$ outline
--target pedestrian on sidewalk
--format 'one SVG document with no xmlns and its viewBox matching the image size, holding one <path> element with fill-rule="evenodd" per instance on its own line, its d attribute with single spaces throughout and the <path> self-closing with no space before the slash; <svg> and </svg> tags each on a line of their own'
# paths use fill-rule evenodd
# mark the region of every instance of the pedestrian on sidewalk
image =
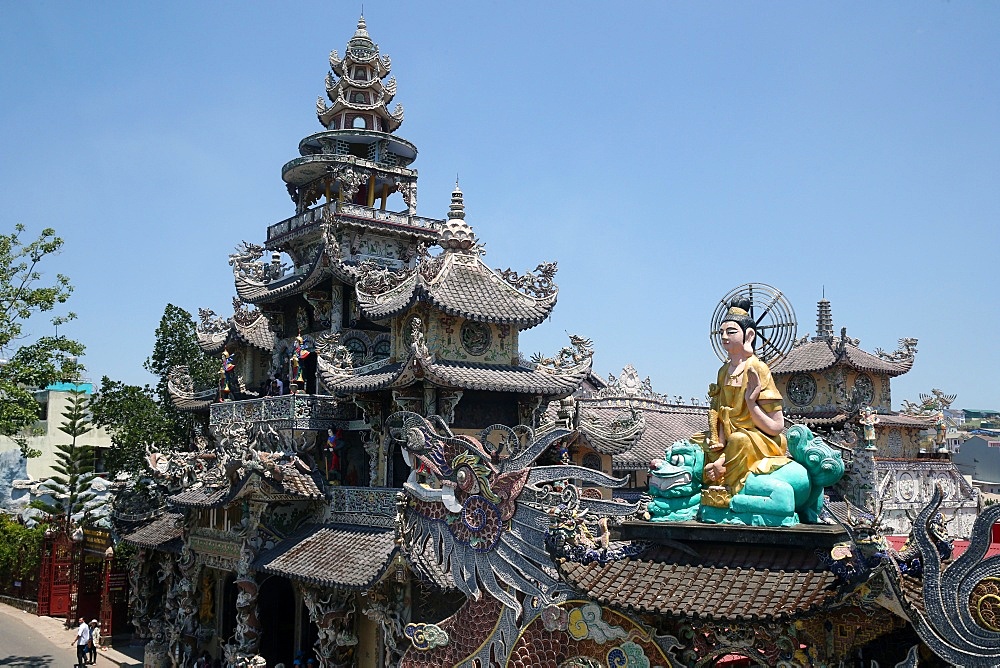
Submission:
<svg viewBox="0 0 1000 668">
<path fill-rule="evenodd" d="M 77 660 L 78 668 L 85 668 L 87 656 L 88 647 L 91 637 L 90 629 L 83 617 L 80 617 L 75 639 L 70 644 L 76 644 Z"/>
<path fill-rule="evenodd" d="M 97 652 L 101 636 L 99 623 L 97 619 L 93 619 L 90 624 L 91 635 L 89 647 L 89 661 L 91 665 L 96 665 Z"/>
</svg>

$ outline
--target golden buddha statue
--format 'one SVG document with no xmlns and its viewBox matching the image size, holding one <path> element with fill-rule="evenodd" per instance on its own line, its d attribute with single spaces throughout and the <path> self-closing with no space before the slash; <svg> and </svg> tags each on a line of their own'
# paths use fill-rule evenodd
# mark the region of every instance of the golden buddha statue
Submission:
<svg viewBox="0 0 1000 668">
<path fill-rule="evenodd" d="M 702 493 L 703 505 L 727 507 L 732 496 L 740 491 L 750 473 L 769 473 L 792 461 L 786 456 L 787 444 L 783 431 L 782 397 L 776 387 L 768 366 L 754 354 L 754 345 L 757 337 L 755 320 L 749 315 L 750 301 L 745 298 L 736 298 L 731 302 L 718 331 L 722 346 L 730 357 L 719 370 L 717 382 L 710 385 L 709 429 L 692 437 L 692 441 L 701 444 L 706 454 L 703 481 L 709 488 Z"/>
</svg>

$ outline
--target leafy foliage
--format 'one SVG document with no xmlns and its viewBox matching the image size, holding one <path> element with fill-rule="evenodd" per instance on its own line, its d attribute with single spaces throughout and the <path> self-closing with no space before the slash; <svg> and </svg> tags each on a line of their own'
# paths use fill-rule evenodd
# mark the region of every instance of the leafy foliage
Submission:
<svg viewBox="0 0 1000 668">
<path fill-rule="evenodd" d="M 42 544 L 44 540 L 45 525 L 38 525 L 30 529 L 21 524 L 11 517 L 0 513 L 0 592 L 9 595 L 28 597 L 36 590 L 41 557 Z M 21 587 L 15 587 L 14 582 L 21 582 Z"/>
<path fill-rule="evenodd" d="M 194 321 L 188 311 L 168 303 L 157 329 L 153 353 L 144 364 L 144 368 L 160 377 L 156 387 L 129 385 L 103 377 L 97 399 L 91 406 L 95 424 L 105 427 L 111 436 L 113 447 L 106 453 L 105 464 L 109 473 L 141 470 L 144 466 L 146 446 L 154 445 L 159 451 L 168 451 L 186 446 L 194 435 L 208 433 L 205 418 L 176 410 L 171 401 L 167 384 L 170 370 L 177 365 L 186 365 L 197 386 L 209 386 L 215 383 L 219 361 L 204 354 L 197 344 Z"/>
<path fill-rule="evenodd" d="M 14 438 L 20 445 L 24 456 L 37 456 L 38 452 L 28 451 L 25 438 L 37 419 L 37 404 L 33 395 L 34 390 L 43 388 L 60 378 L 77 378 L 81 369 L 75 358 L 83 353 L 84 347 L 78 342 L 62 337 L 48 336 L 37 339 L 34 343 L 17 345 L 26 335 L 24 329 L 26 322 L 35 314 L 48 311 L 67 301 L 72 291 L 69 278 L 57 273 L 53 282 L 44 283 L 40 266 L 46 258 L 59 252 L 64 242 L 51 228 L 44 229 L 36 240 L 26 243 L 21 240 L 24 225 L 17 225 L 13 233 L 0 236 L 0 357 L 4 358 L 0 365 L 0 433 Z M 74 313 L 52 319 L 52 324 L 57 326 L 75 318 Z"/>
<path fill-rule="evenodd" d="M 196 387 L 208 387 L 216 385 L 219 365 L 219 361 L 205 354 L 198 346 L 194 319 L 186 310 L 168 303 L 156 331 L 153 353 L 144 363 L 144 368 L 159 377 L 156 387 L 159 406 L 170 419 L 174 427 L 171 442 L 174 446 L 188 443 L 194 434 L 204 432 L 208 427 L 197 416 L 177 411 L 172 404 L 167 385 L 170 371 L 175 366 L 187 366 Z"/>
<path fill-rule="evenodd" d="M 78 442 L 92 427 L 88 416 L 89 400 L 85 392 L 77 389 L 71 389 L 69 408 L 63 414 L 65 420 L 58 429 L 70 437 L 70 443 L 57 445 L 56 462 L 52 467 L 56 474 L 42 483 L 39 489 L 48 491 L 55 501 L 51 503 L 40 500 L 33 501 L 31 506 L 41 511 L 69 529 L 77 515 L 82 517 L 76 524 L 86 527 L 90 522 L 88 505 L 97 496 L 92 490 L 95 477 L 94 468 L 95 451 L 92 447 Z"/>
<path fill-rule="evenodd" d="M 176 429 L 168 414 L 159 406 L 149 385 L 139 387 L 112 380 L 105 376 L 101 381 L 97 399 L 92 404 L 93 419 L 96 425 L 105 427 L 111 436 L 113 446 L 105 452 L 105 468 L 112 476 L 121 471 L 139 471 L 145 467 L 144 458 L 147 444 L 161 446 L 172 442 Z"/>
</svg>

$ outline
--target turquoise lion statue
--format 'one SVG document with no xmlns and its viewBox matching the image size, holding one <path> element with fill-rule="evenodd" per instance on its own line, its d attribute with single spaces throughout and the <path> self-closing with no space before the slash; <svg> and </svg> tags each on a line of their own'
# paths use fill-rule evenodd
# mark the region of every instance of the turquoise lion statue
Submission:
<svg viewBox="0 0 1000 668">
<path fill-rule="evenodd" d="M 749 474 L 742 489 L 732 497 L 727 507 L 721 508 L 702 504 L 702 483 L 705 455 L 700 445 L 687 441 L 676 442 L 667 449 L 664 459 L 652 460 L 649 470 L 649 500 L 643 517 L 654 522 L 673 522 L 695 519 L 708 523 L 735 524 L 755 526 L 790 526 L 800 523 L 818 523 L 823 506 L 823 489 L 838 482 L 845 472 L 841 454 L 801 425 L 793 425 L 786 432 L 790 462 L 767 474 Z"/>
</svg>

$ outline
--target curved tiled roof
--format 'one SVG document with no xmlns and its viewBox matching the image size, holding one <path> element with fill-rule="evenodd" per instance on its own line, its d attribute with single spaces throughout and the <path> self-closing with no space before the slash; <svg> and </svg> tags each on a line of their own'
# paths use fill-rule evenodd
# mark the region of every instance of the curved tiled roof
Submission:
<svg viewBox="0 0 1000 668">
<path fill-rule="evenodd" d="M 265 314 L 261 311 L 248 312 L 240 309 L 234 316 L 228 320 L 229 326 L 228 331 L 196 331 L 197 342 L 201 350 L 208 355 L 218 355 L 235 342 L 251 346 L 269 353 L 274 349 L 275 335 Z"/>
<path fill-rule="evenodd" d="M 136 546 L 156 549 L 169 552 L 180 552 L 183 532 L 183 513 L 172 513 L 168 512 L 125 533 L 121 536 L 121 540 Z"/>
<path fill-rule="evenodd" d="M 516 324 L 520 329 L 528 329 L 544 321 L 554 308 L 558 293 L 556 289 L 544 296 L 533 296 L 519 290 L 483 262 L 477 254 L 447 251 L 438 257 L 425 262 L 423 267 L 392 288 L 380 293 L 365 293 L 359 283 L 357 291 L 359 307 L 369 320 L 383 320 L 400 314 L 417 302 L 427 303 L 450 315 L 483 322 Z M 437 268 L 432 274 L 426 269 Z"/>
<path fill-rule="evenodd" d="M 312 524 L 306 527 L 258 557 L 254 563 L 255 569 L 319 586 L 344 588 L 354 590 L 366 590 L 384 575 L 397 552 L 394 530 L 363 529 Z"/>
<path fill-rule="evenodd" d="M 569 395 L 579 387 L 590 371 L 592 358 L 587 358 L 587 362 L 561 372 L 553 372 L 517 366 L 447 361 L 423 361 L 411 354 L 406 362 L 389 364 L 359 375 L 342 375 L 331 369 L 321 360 L 318 367 L 318 376 L 328 391 L 339 394 L 374 391 L 394 387 L 405 387 L 420 380 L 444 387 L 513 393 L 538 394 L 556 398 Z"/>
<path fill-rule="evenodd" d="M 389 387 L 402 373 L 404 364 L 400 363 L 389 364 L 365 373 L 354 375 L 345 375 L 337 373 L 320 357 L 317 362 L 317 376 L 323 385 L 329 392 L 342 394 L 373 391 Z"/>
<path fill-rule="evenodd" d="M 885 374 L 891 377 L 898 376 L 909 371 L 914 361 L 912 357 L 898 362 L 889 361 L 867 352 L 848 342 L 841 346 L 839 338 L 829 337 L 810 341 L 794 346 L 787 355 L 771 367 L 773 373 L 789 373 L 822 371 L 841 362 L 857 370 Z"/>
<path fill-rule="evenodd" d="M 197 484 L 167 498 L 169 503 L 176 506 L 203 508 L 217 508 L 226 505 L 231 499 L 233 495 L 231 487 L 210 488 Z"/>
<path fill-rule="evenodd" d="M 315 285 L 327 275 L 327 247 L 325 245 L 317 251 L 311 264 L 307 266 L 303 272 L 291 274 L 280 279 L 266 283 L 254 280 L 240 273 L 238 265 L 234 265 L 234 273 L 235 285 L 237 294 L 242 301 L 253 304 L 272 301 L 283 296 L 308 289 Z"/>
<path fill-rule="evenodd" d="M 241 310 L 237 312 L 233 319 L 233 327 L 230 337 L 234 338 L 268 353 L 272 352 L 275 341 L 275 335 L 268 319 L 264 313 L 260 311 L 249 313 Z"/>
<path fill-rule="evenodd" d="M 814 549 L 778 549 L 774 547 L 742 544 L 698 545 L 697 556 L 673 547 L 655 546 L 639 557 L 614 561 L 606 564 L 594 563 L 585 565 L 566 560 L 558 566 L 567 583 L 581 593 L 611 607 L 678 618 L 691 618 L 727 621 L 765 621 L 789 619 L 828 607 L 838 602 L 840 597 L 832 588 L 836 577 L 820 565 Z"/>
<path fill-rule="evenodd" d="M 172 405 L 179 411 L 193 413 L 206 413 L 210 411 L 211 406 L 216 400 L 217 396 L 217 392 L 213 390 L 189 396 L 177 393 L 173 388 L 168 386 L 168 390 Z"/>
</svg>

